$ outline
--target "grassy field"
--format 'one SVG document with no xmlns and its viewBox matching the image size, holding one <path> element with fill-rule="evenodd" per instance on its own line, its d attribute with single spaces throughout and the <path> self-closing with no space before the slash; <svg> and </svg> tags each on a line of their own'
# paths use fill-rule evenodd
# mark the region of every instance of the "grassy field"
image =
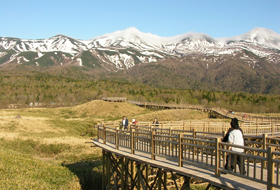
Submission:
<svg viewBox="0 0 280 190">
<path fill-rule="evenodd" d="M 98 122 L 109 121 L 120 121 L 124 114 L 130 121 L 134 118 L 139 121 L 149 121 L 156 117 L 161 121 L 173 121 L 190 119 L 195 120 L 208 120 L 208 114 L 199 111 L 187 110 L 171 110 L 153 111 L 146 109 L 127 103 L 112 103 L 101 101 L 93 101 L 91 102 L 73 107 L 61 108 L 39 108 L 17 109 L 10 109 L 0 110 L 0 177 L 0 189 L 101 189 L 101 170 L 102 166 L 101 157 L 101 150 L 95 147 L 91 147 L 90 138 L 96 138 L 96 131 L 94 127 Z"/>
</svg>

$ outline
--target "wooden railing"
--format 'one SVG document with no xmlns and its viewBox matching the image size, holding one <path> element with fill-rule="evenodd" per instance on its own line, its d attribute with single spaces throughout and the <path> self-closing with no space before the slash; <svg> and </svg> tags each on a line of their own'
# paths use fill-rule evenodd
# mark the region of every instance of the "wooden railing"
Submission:
<svg viewBox="0 0 280 190">
<path fill-rule="evenodd" d="M 178 166 L 181 167 L 185 164 L 189 164 L 208 169 L 213 170 L 215 176 L 219 177 L 221 172 L 228 173 L 258 182 L 260 183 L 267 184 L 268 189 L 272 189 L 274 187 L 280 188 L 279 181 L 280 177 L 279 174 L 280 162 L 279 158 L 280 154 L 279 149 L 280 138 L 270 137 L 266 134 L 259 136 L 245 136 L 246 139 L 250 139 L 245 142 L 248 146 L 231 145 L 231 147 L 243 148 L 245 153 L 240 153 L 229 150 L 229 144 L 221 142 L 222 133 L 206 133 L 200 132 L 198 133 L 194 130 L 185 130 L 149 127 L 145 126 L 131 126 L 129 130 L 122 130 L 117 127 L 108 126 L 104 125 L 98 125 L 98 141 L 102 140 L 104 144 L 109 143 L 115 145 L 116 150 L 122 147 L 130 149 L 131 154 L 135 154 L 135 151 L 143 152 L 151 155 L 151 160 L 156 160 L 157 157 L 162 157 L 177 162 Z M 241 164 L 241 168 L 245 167 L 246 174 L 242 170 L 235 169 L 233 171 L 224 169 L 225 162 L 227 154 L 233 154 L 235 157 L 240 156 L 242 161 Z"/>
<path fill-rule="evenodd" d="M 151 131 L 151 127 L 152 128 L 163 130 L 178 130 L 191 131 L 195 130 L 198 133 L 218 133 L 222 134 L 223 131 L 227 131 L 230 127 L 230 123 L 228 121 L 224 122 L 220 122 L 198 121 L 162 121 L 156 126 L 152 124 L 150 123 L 152 122 L 138 122 L 137 126 L 141 126 L 141 130 L 148 131 L 146 130 Z M 260 122 L 257 123 L 253 122 L 239 122 L 240 126 L 242 129 L 244 134 L 247 135 L 255 135 L 257 136 L 263 134 L 272 134 L 270 135 L 280 134 L 280 122 L 278 123 Z M 121 128 L 121 123 L 113 122 L 106 122 L 105 125 L 114 128 L 118 127 Z"/>
</svg>

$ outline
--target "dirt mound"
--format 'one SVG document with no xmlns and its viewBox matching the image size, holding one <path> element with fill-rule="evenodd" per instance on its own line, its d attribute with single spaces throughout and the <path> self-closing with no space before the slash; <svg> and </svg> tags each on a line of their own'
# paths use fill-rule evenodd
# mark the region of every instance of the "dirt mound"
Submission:
<svg viewBox="0 0 280 190">
<path fill-rule="evenodd" d="M 87 103 L 73 107 L 72 110 L 76 112 L 78 116 L 91 117 L 98 117 L 115 119 L 120 118 L 125 115 L 129 120 L 131 116 L 136 115 L 143 114 L 151 111 L 148 110 L 126 102 L 108 102 L 100 100 L 96 100 L 88 103 Z"/>
</svg>

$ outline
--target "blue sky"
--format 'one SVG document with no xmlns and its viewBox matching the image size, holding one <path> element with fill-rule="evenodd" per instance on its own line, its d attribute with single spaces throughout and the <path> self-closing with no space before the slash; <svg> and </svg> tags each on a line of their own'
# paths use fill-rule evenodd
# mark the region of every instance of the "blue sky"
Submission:
<svg viewBox="0 0 280 190">
<path fill-rule="evenodd" d="M 74 38 L 88 40 L 98 36 L 131 27 L 135 27 L 142 32 L 155 34 L 159 36 L 166 37 L 174 36 L 189 32 L 205 33 L 215 38 L 224 37 L 229 37 L 243 34 L 256 27 L 264 27 L 280 33 L 280 0 L 176 0 L 114 0 L 102 0 L 98 1 L 94 0 L 0 0 L 0 37 L 16 37 L 26 39 L 42 39 L 51 37 L 58 34 L 63 34 Z"/>
</svg>

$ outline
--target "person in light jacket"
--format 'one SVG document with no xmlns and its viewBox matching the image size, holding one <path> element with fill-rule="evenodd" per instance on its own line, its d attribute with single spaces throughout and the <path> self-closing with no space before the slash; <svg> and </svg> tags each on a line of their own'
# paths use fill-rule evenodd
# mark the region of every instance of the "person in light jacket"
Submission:
<svg viewBox="0 0 280 190">
<path fill-rule="evenodd" d="M 231 122 L 231 129 L 229 129 L 228 135 L 228 139 L 222 139 L 224 140 L 222 141 L 227 140 L 228 142 L 228 143 L 236 145 L 244 146 L 245 144 L 243 132 L 239 126 L 238 124 L 238 120 L 237 118 L 233 118 Z M 240 173 L 244 175 L 245 174 L 246 174 L 245 170 L 244 159 L 242 162 L 242 159 L 240 155 L 232 154 L 228 154 L 226 158 L 226 162 L 225 167 L 226 170 L 230 170 L 232 171 L 235 167 L 235 160 L 236 162 L 236 163 L 239 167 Z M 242 153 L 244 152 L 244 149 L 235 147 L 231 147 L 231 150 L 235 152 Z M 243 173 L 241 173 L 241 168 L 243 164 Z M 230 158 L 230 162 L 229 164 L 229 160 Z M 236 157 L 236 161 L 235 159 Z"/>
</svg>

